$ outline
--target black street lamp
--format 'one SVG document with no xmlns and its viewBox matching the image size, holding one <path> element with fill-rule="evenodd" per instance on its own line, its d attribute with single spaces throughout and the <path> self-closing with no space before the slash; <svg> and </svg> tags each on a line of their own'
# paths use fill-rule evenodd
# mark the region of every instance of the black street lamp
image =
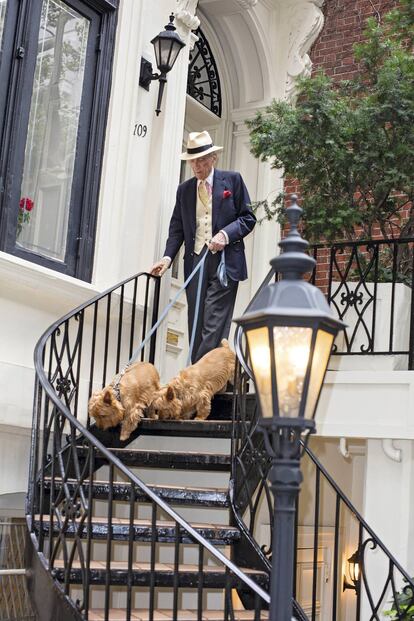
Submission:
<svg viewBox="0 0 414 621">
<path fill-rule="evenodd" d="M 165 25 L 165 30 L 161 32 L 155 37 L 151 41 L 154 47 L 157 67 L 160 72 L 159 74 L 152 73 L 152 63 L 141 57 L 140 85 L 148 91 L 152 80 L 159 80 L 159 89 L 156 112 L 157 116 L 161 113 L 161 104 L 164 90 L 167 79 L 166 75 L 173 67 L 181 50 L 186 45 L 177 33 L 174 24 L 174 13 L 169 16 L 169 24 Z"/>
<path fill-rule="evenodd" d="M 316 261 L 305 253 L 309 245 L 299 234 L 297 227 L 302 211 L 297 204 L 297 197 L 293 195 L 286 215 L 290 225 L 289 234 L 279 243 L 282 253 L 270 262 L 283 279 L 265 287 L 247 312 L 240 318 L 235 320 L 242 328 L 247 340 L 247 355 L 251 368 L 259 403 L 261 416 L 259 426 L 264 435 L 266 448 L 272 460 L 269 477 L 274 498 L 274 511 L 270 621 L 292 621 L 295 507 L 302 477 L 300 469 L 301 446 L 300 442 L 301 434 L 315 432 L 314 417 L 335 336 L 346 325 L 334 317 L 324 296 L 318 288 L 303 280 L 304 274 L 313 270 Z"/>
</svg>

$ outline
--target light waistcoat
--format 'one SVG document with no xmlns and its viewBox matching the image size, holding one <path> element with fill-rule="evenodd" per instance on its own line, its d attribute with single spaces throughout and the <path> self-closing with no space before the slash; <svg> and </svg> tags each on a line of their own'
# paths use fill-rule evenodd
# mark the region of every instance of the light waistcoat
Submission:
<svg viewBox="0 0 414 621">
<path fill-rule="evenodd" d="M 196 191 L 196 195 L 197 199 L 196 204 L 196 231 L 195 235 L 194 252 L 199 255 L 205 245 L 212 239 L 212 187 L 210 188 L 209 201 L 207 206 L 204 205 L 200 199 L 198 189 L 199 184 L 197 184 Z"/>
</svg>

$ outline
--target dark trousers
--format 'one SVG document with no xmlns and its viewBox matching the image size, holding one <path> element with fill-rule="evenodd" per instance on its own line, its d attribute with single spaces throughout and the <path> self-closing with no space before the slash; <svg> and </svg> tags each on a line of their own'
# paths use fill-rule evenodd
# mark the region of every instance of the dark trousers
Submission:
<svg viewBox="0 0 414 621">
<path fill-rule="evenodd" d="M 204 271 L 196 333 L 192 353 L 192 363 L 196 362 L 209 351 L 219 346 L 222 338 L 228 338 L 239 283 L 228 278 L 228 287 L 222 286 L 216 274 L 220 259 L 221 252 L 214 254 L 209 253 L 204 266 Z M 186 291 L 188 307 L 188 323 L 189 341 L 191 338 L 194 320 L 199 272 L 189 284 Z M 198 255 L 194 255 L 193 270 L 204 255 L 204 250 Z"/>
</svg>

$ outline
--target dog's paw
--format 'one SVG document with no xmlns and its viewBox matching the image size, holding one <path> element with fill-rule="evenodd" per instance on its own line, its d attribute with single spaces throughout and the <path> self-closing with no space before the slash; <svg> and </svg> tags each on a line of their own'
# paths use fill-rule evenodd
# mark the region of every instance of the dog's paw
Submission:
<svg viewBox="0 0 414 621">
<path fill-rule="evenodd" d="M 121 441 L 125 441 L 128 440 L 131 434 L 131 430 L 121 429 L 120 438 Z"/>
</svg>

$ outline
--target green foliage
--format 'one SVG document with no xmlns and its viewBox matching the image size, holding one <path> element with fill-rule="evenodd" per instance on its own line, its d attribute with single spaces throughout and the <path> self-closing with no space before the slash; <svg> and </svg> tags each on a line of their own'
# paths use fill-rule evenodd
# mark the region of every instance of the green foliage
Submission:
<svg viewBox="0 0 414 621">
<path fill-rule="evenodd" d="M 407 585 L 401 591 L 396 594 L 395 601 L 391 609 L 383 612 L 385 616 L 391 617 L 390 621 L 414 621 L 414 593 L 411 586 Z"/>
<path fill-rule="evenodd" d="M 322 72 L 298 82 L 298 96 L 296 105 L 274 100 L 264 113 L 259 113 L 249 123 L 252 153 L 263 161 L 269 161 L 274 168 L 284 169 L 285 175 L 298 180 L 304 200 L 304 233 L 311 241 L 365 238 L 371 238 L 374 226 L 378 224 L 385 238 L 412 234 L 414 230 L 414 214 L 410 215 L 409 223 L 401 224 L 399 210 L 414 199 L 414 57 L 412 51 L 414 39 L 414 0 L 402 0 L 399 8 L 390 12 L 380 25 L 374 19 L 368 20 L 363 43 L 355 46 L 355 55 L 361 66 L 361 72 L 354 80 L 334 82 Z M 284 194 L 280 193 L 271 203 L 266 199 L 255 204 L 255 209 L 264 212 L 264 219 L 276 219 L 283 224 Z"/>
</svg>

